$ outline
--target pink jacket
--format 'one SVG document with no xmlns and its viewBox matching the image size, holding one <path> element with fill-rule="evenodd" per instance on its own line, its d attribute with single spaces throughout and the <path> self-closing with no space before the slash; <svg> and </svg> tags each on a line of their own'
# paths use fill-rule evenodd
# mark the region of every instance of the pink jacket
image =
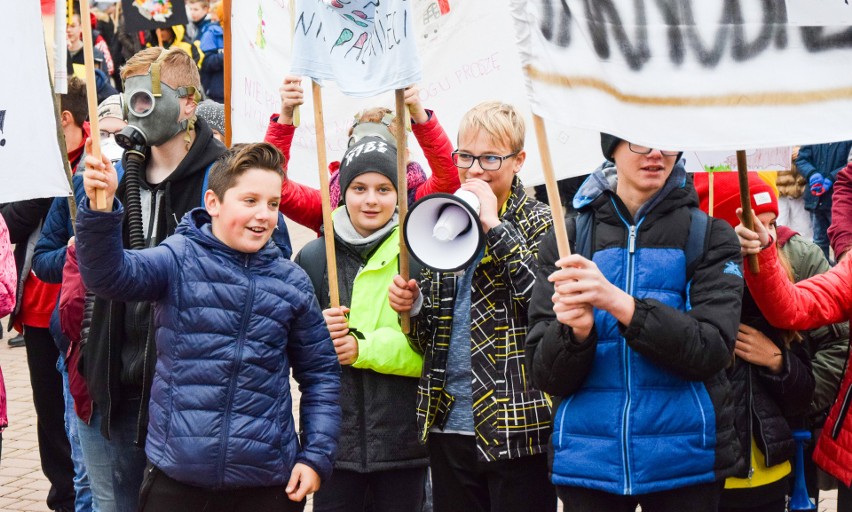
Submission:
<svg viewBox="0 0 852 512">
<path fill-rule="evenodd" d="M 409 164 L 409 189 L 414 189 L 414 200 L 436 192 L 454 193 L 460 186 L 458 171 L 452 160 L 453 144 L 439 123 L 435 114 L 431 113 L 430 121 L 422 124 L 412 123 L 412 131 L 423 151 L 432 172 L 430 177 L 424 182 L 412 184 L 414 162 Z M 322 216 L 321 195 L 319 190 L 297 183 L 285 178 L 282 188 L 280 210 L 285 216 L 298 223 L 318 232 L 322 224 Z M 295 130 L 293 125 L 282 125 L 277 122 L 278 114 L 271 116 L 266 135 L 264 140 L 274 145 L 284 154 L 286 160 L 285 168 L 289 167 L 289 154 Z M 336 185 L 337 175 L 337 162 L 332 162 L 329 166 L 331 174 L 331 205 L 334 209 L 338 204 L 340 192 Z"/>
<path fill-rule="evenodd" d="M 0 317 L 4 317 L 14 310 L 16 298 L 17 280 L 17 272 L 13 253 L 11 248 L 9 231 L 5 221 L 0 214 Z M 8 425 L 6 395 L 2 371 L 0 369 L 0 431 Z"/>
<path fill-rule="evenodd" d="M 852 258 L 848 257 L 829 271 L 795 284 L 791 283 L 778 262 L 776 249 L 773 245 L 759 254 L 760 272 L 757 276 L 746 269 L 746 279 L 749 290 L 766 318 L 771 324 L 779 328 L 795 330 L 810 329 L 847 320 L 852 316 Z M 852 361 L 849 361 L 838 392 L 838 396 L 832 407 L 814 452 L 813 459 L 824 470 L 837 478 L 847 486 L 852 485 L 852 415 L 848 414 L 852 399 Z"/>
</svg>

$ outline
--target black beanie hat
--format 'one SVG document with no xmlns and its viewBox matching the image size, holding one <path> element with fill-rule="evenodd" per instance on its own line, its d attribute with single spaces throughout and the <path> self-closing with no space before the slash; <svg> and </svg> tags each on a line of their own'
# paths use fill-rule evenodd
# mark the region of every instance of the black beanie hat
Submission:
<svg viewBox="0 0 852 512">
<path fill-rule="evenodd" d="M 614 162 L 613 153 L 619 143 L 624 140 L 620 138 L 606 133 L 600 132 L 601 147 L 602 151 L 605 158 L 610 162 Z"/>
<path fill-rule="evenodd" d="M 398 191 L 397 170 L 397 151 L 395 146 L 378 137 L 369 136 L 362 138 L 347 150 L 341 162 L 339 170 L 340 196 L 340 204 L 344 204 L 346 191 L 348 187 L 355 177 L 370 172 L 376 172 L 386 176 Z"/>
<path fill-rule="evenodd" d="M 604 157 L 609 161 L 614 163 L 613 153 L 620 142 L 624 140 L 616 136 L 601 132 L 600 135 L 601 143 L 601 147 Z M 681 159 L 683 152 L 679 152 L 675 161 L 677 162 Z"/>
</svg>

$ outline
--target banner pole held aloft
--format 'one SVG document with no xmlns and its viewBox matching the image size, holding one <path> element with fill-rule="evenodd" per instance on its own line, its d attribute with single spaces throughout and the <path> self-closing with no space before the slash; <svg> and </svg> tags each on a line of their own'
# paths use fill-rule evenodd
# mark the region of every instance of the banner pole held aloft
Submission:
<svg viewBox="0 0 852 512">
<path fill-rule="evenodd" d="M 397 146 L 397 181 L 399 228 L 399 274 L 407 283 L 410 273 L 409 256 L 403 231 L 408 208 L 407 170 L 406 153 L 406 140 L 407 136 L 405 127 L 408 113 L 404 100 L 405 89 L 395 89 L 397 125 L 395 134 Z M 403 312 L 400 316 L 401 331 L 407 335 L 410 331 L 410 312 Z"/>
<path fill-rule="evenodd" d="M 101 150 L 97 106 L 97 97 L 94 61 L 92 31 L 90 20 L 91 19 L 88 2 L 84 1 L 80 3 L 81 11 L 81 25 L 83 29 L 83 46 L 86 77 L 87 98 L 93 155 L 97 160 L 101 161 Z M 107 207 L 105 190 L 99 189 L 96 194 L 96 209 L 103 209 Z"/>
<path fill-rule="evenodd" d="M 314 113 L 316 129 L 317 157 L 319 169 L 320 188 L 322 203 L 324 236 L 327 260 L 329 292 L 331 307 L 336 308 L 340 307 L 340 298 L 339 294 L 333 224 L 332 219 L 332 208 L 330 200 L 329 178 L 327 162 L 321 87 L 317 82 L 312 80 L 312 86 Z M 341 194 L 345 193 L 341 189 Z"/>
<path fill-rule="evenodd" d="M 559 257 L 563 258 L 571 255 L 570 247 L 565 222 L 564 214 L 556 180 L 554 174 L 549 146 L 544 121 L 540 116 L 534 114 L 533 118 L 536 135 L 538 142 L 539 152 L 541 156 L 543 172 L 549 202 L 551 207 L 553 219 L 553 226 L 557 242 Z"/>
<path fill-rule="evenodd" d="M 748 172 L 747 157 L 744 150 L 737 150 L 736 154 L 737 158 L 738 173 L 741 203 L 743 215 L 743 225 L 748 229 L 754 231 L 755 229 L 753 218 L 753 211 L 751 207 L 750 194 L 748 180 Z M 749 254 L 747 260 L 750 271 L 754 274 L 759 274 L 759 264 L 757 255 Z"/>
</svg>

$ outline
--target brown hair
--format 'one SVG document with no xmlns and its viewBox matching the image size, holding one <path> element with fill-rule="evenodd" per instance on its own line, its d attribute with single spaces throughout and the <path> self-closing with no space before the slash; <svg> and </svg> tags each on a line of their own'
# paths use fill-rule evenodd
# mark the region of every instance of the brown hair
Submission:
<svg viewBox="0 0 852 512">
<path fill-rule="evenodd" d="M 282 169 L 285 159 L 281 152 L 271 144 L 263 142 L 248 144 L 236 144 L 222 155 L 212 166 L 209 176 L 208 188 L 221 200 L 226 192 L 235 185 L 237 179 L 249 169 L 262 169 L 277 173 L 283 180 L 284 174 Z"/>
<path fill-rule="evenodd" d="M 166 54 L 161 61 L 161 81 L 173 88 L 189 86 L 193 86 L 200 94 L 202 90 L 199 72 L 197 66 L 187 52 L 177 47 L 173 47 L 167 50 L 160 47 L 150 47 L 142 50 L 133 55 L 121 69 L 121 79 L 125 80 L 131 76 L 143 75 L 148 73 L 152 64 L 160 58 L 161 54 Z"/>
<path fill-rule="evenodd" d="M 209 8 L 210 4 L 209 0 L 187 0 L 187 4 L 196 4 L 201 3 L 204 7 Z"/>
<path fill-rule="evenodd" d="M 518 152 L 524 149 L 525 131 L 525 123 L 523 118 L 512 105 L 496 101 L 487 101 L 477 105 L 464 114 L 459 126 L 458 135 L 459 141 L 464 134 L 474 130 L 483 130 L 489 135 L 494 143 L 506 143 L 513 151 Z"/>
<path fill-rule="evenodd" d="M 88 110 L 86 85 L 84 81 L 75 76 L 69 77 L 67 86 L 68 92 L 61 95 L 60 104 L 61 111 L 66 111 L 70 112 L 76 125 L 81 127 L 88 118 Z"/>
</svg>

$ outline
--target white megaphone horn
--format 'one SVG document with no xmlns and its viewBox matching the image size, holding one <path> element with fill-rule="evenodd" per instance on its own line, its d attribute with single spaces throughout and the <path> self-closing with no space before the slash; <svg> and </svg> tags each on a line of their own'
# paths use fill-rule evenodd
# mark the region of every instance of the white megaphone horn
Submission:
<svg viewBox="0 0 852 512">
<path fill-rule="evenodd" d="M 410 253 L 415 259 L 425 266 L 440 271 L 456 271 L 468 267 L 479 252 L 484 242 L 484 236 L 479 219 L 479 199 L 474 193 L 459 189 L 455 194 L 437 193 L 426 196 L 411 206 L 404 222 L 404 239 Z"/>
</svg>

